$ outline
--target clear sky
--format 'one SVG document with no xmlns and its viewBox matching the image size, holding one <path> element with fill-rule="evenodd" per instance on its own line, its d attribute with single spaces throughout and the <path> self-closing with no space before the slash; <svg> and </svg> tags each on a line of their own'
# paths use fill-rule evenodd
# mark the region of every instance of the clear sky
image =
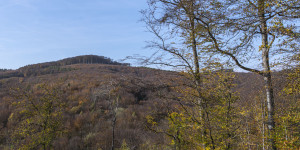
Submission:
<svg viewBox="0 0 300 150">
<path fill-rule="evenodd" d="M 151 54 L 148 49 L 144 49 L 145 41 L 152 40 L 152 35 L 146 31 L 145 25 L 139 21 L 141 18 L 140 10 L 146 7 L 146 0 L 0 0 L 0 68 L 15 69 L 30 64 L 52 61 L 74 56 L 91 54 L 105 56 L 117 60 L 136 54 L 145 55 Z"/>
</svg>

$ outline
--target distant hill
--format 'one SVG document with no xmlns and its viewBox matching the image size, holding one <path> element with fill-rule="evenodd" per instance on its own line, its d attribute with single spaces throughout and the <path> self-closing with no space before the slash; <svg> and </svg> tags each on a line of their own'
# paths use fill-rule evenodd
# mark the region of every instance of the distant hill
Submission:
<svg viewBox="0 0 300 150">
<path fill-rule="evenodd" d="M 181 83 L 190 84 L 183 75 L 174 71 L 167 71 L 142 67 L 132 67 L 127 64 L 118 63 L 108 58 L 101 56 L 87 55 L 68 58 L 62 60 L 25 66 L 16 70 L 0 70 L 0 149 L 9 149 L 11 146 L 11 136 L 10 131 L 14 130 L 20 122 L 19 118 L 12 119 L 18 111 L 12 104 L 18 100 L 14 94 L 20 93 L 14 89 L 30 89 L 33 95 L 38 97 L 40 95 L 38 86 L 44 83 L 48 85 L 55 85 L 61 92 L 61 98 L 66 105 L 63 111 L 63 121 L 64 133 L 55 139 L 52 143 L 54 149 L 78 150 L 83 149 L 111 149 L 112 109 L 111 105 L 113 100 L 117 100 L 118 108 L 116 113 L 117 117 L 115 133 L 116 137 L 116 147 L 121 147 L 124 140 L 129 147 L 135 147 L 132 149 L 148 149 L 142 146 L 153 145 L 165 145 L 170 142 L 165 139 L 163 134 L 158 134 L 150 131 L 146 128 L 148 115 L 153 116 L 156 122 L 163 123 L 167 123 L 166 116 L 175 108 L 179 106 L 177 98 L 182 96 L 176 91 L 184 87 Z M 241 107 L 253 104 L 262 90 L 263 92 L 263 80 L 261 76 L 251 73 L 240 73 L 234 72 L 236 77 L 234 81 L 236 86 L 233 90 L 239 93 L 241 98 L 234 104 Z M 274 94 L 279 95 L 283 85 L 285 84 L 283 74 L 278 72 L 273 75 L 275 89 Z M 232 72 L 232 70 L 222 70 L 225 72 Z M 281 99 L 277 98 L 277 102 Z"/>
<path fill-rule="evenodd" d="M 50 62 L 42 63 L 33 65 L 29 65 L 21 68 L 24 68 L 32 66 L 37 66 L 37 65 L 42 68 L 48 67 L 51 66 L 61 66 L 77 64 L 102 64 L 119 65 L 128 66 L 131 64 L 125 63 L 120 63 L 111 59 L 107 57 L 94 55 L 83 55 L 79 56 L 73 57 L 63 59 L 61 60 Z"/>
<path fill-rule="evenodd" d="M 110 98 L 111 86 L 115 86 L 117 90 L 113 92 L 120 97 L 118 103 L 118 124 L 116 128 L 117 142 L 116 146 L 119 148 L 125 138 L 127 143 L 132 147 L 141 147 L 141 143 L 145 143 L 150 140 L 153 142 L 158 140 L 163 136 L 158 136 L 146 129 L 144 125 L 144 118 L 153 111 L 160 112 L 163 116 L 167 115 L 164 108 L 163 112 L 160 108 L 165 102 L 157 95 L 161 93 L 165 96 L 170 95 L 171 88 L 165 82 L 177 76 L 177 72 L 165 71 L 142 67 L 133 67 L 105 59 L 100 59 L 105 57 L 83 56 L 64 59 L 59 61 L 26 66 L 14 71 L 7 70 L 0 73 L 8 73 L 0 79 L 0 149 L 5 149 L 4 146 L 10 144 L 6 142 L 11 137 L 7 132 L 13 129 L 19 122 L 19 120 L 13 121 L 9 118 L 12 114 L 16 114 L 16 110 L 9 104 L 16 101 L 15 97 L 10 94 L 15 88 L 25 89 L 29 88 L 35 90 L 38 85 L 45 83 L 49 85 L 54 85 L 59 84 L 58 88 L 61 90 L 62 98 L 67 105 L 63 112 L 64 118 L 64 123 L 63 125 L 66 129 L 66 133 L 59 138 L 55 139 L 53 149 L 68 149 L 72 150 L 81 149 L 99 149 L 99 147 L 104 150 L 110 148 L 111 122 Z M 23 77 L 17 77 L 20 75 L 15 73 L 22 73 Z M 38 95 L 38 91 L 34 95 Z"/>
<path fill-rule="evenodd" d="M 56 61 L 42 63 L 29 65 L 20 68 L 16 70 L 0 70 L 0 79 L 14 77 L 21 77 L 34 75 L 38 75 L 56 73 L 64 71 L 68 71 L 68 69 L 64 68 L 64 66 L 78 64 L 102 64 L 115 65 L 126 66 L 130 66 L 130 64 L 128 63 L 120 63 L 111 59 L 107 57 L 94 55 L 84 55 L 80 56 L 72 57 Z"/>
</svg>

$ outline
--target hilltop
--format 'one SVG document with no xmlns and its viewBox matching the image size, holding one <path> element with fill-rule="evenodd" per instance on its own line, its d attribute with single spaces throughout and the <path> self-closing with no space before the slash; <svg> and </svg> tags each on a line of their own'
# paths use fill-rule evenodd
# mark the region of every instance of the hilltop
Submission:
<svg viewBox="0 0 300 150">
<path fill-rule="evenodd" d="M 63 67 L 68 65 L 83 64 L 102 64 L 113 65 L 130 66 L 130 64 L 126 63 L 120 63 L 111 59 L 107 57 L 94 55 L 81 55 L 83 56 L 78 56 L 64 59 L 56 61 L 42 63 L 29 65 L 20 68 L 16 70 L 0 70 L 0 79 L 14 77 L 22 77 L 34 75 L 38 75 L 56 73 L 63 71 L 66 71 L 66 68 Z"/>
</svg>

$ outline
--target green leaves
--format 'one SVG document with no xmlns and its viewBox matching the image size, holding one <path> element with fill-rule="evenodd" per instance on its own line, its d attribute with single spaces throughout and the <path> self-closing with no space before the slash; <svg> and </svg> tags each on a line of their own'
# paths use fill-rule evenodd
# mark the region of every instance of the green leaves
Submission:
<svg viewBox="0 0 300 150">
<path fill-rule="evenodd" d="M 51 86 L 45 84 L 41 84 L 34 87 L 33 90 L 22 91 L 20 90 L 19 96 L 21 100 L 15 104 L 18 110 L 18 113 L 10 118 L 12 120 L 14 116 L 20 119 L 20 120 L 13 132 L 12 136 L 19 150 L 20 149 L 46 149 L 51 147 L 51 143 L 55 138 L 61 131 L 62 125 L 62 110 L 64 106 L 59 88 Z"/>
</svg>

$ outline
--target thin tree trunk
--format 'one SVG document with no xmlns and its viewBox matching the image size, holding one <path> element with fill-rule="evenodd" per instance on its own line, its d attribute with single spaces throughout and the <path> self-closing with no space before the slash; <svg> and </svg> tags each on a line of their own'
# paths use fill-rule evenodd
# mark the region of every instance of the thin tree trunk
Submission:
<svg viewBox="0 0 300 150">
<path fill-rule="evenodd" d="M 115 128 L 116 118 L 116 114 L 114 114 L 112 122 L 112 143 L 111 150 L 114 150 L 114 146 L 115 136 Z"/>
<path fill-rule="evenodd" d="M 194 17 L 193 17 L 189 19 L 191 20 L 191 23 L 192 31 L 191 35 L 192 33 L 192 46 L 194 61 L 195 69 L 195 73 L 194 71 L 195 75 L 196 81 L 199 87 L 200 81 L 200 70 L 198 57 L 197 46 L 196 38 L 195 27 L 194 21 L 195 21 Z"/>
<path fill-rule="evenodd" d="M 265 150 L 265 122 L 264 124 L 265 120 L 265 101 L 263 98 L 261 103 L 262 107 L 261 105 L 262 113 L 262 142 L 263 146 L 262 144 L 263 148 L 262 146 L 263 150 Z"/>
<path fill-rule="evenodd" d="M 195 16 L 193 12 L 190 17 L 189 16 L 191 28 L 192 46 L 193 57 L 195 70 L 194 71 L 194 76 L 196 84 L 196 88 L 198 92 L 198 94 L 201 94 L 200 86 L 201 84 L 200 70 L 198 54 L 197 47 L 196 35 L 195 26 Z M 202 100 L 199 96 L 198 104 L 199 102 L 199 106 L 201 106 L 199 111 L 200 117 L 201 118 L 205 117 L 204 116 L 202 113 Z M 201 127 L 201 136 L 204 140 L 205 136 L 205 130 L 204 125 L 202 129 Z M 202 148 L 204 149 L 207 147 L 203 141 Z M 194 9 L 194 5 L 192 1 L 192 10 Z"/>
<path fill-rule="evenodd" d="M 111 150 L 114 150 L 115 146 L 115 129 L 117 117 L 118 103 L 119 98 L 118 95 L 115 99 L 115 97 L 111 97 L 111 94 L 109 94 L 109 98 L 111 102 L 110 105 L 112 113 L 112 121 L 111 119 L 112 123 L 111 121 L 112 125 L 112 135 Z M 116 87 L 114 86 L 112 80 L 110 83 L 113 88 L 112 90 L 115 90 Z"/>
<path fill-rule="evenodd" d="M 231 101 L 232 97 L 231 93 L 229 93 L 229 97 L 227 98 L 228 102 L 227 110 L 226 123 L 227 131 L 227 135 L 229 140 L 228 144 L 226 141 L 226 148 L 227 150 L 231 149 L 231 144 L 230 140 L 231 142 L 231 137 L 232 135 L 230 129 L 230 123 L 232 120 L 230 113 L 231 109 Z"/>
<path fill-rule="evenodd" d="M 269 138 L 269 142 L 272 149 L 274 150 L 278 149 L 276 147 L 274 136 L 275 123 L 274 120 L 274 98 L 273 91 L 271 74 L 269 62 L 269 51 L 268 36 L 267 25 L 265 15 L 265 0 L 259 0 L 259 15 L 261 27 L 262 45 L 262 64 L 264 69 L 262 70 L 264 71 L 263 75 L 265 83 L 265 87 L 267 99 L 268 117 L 268 122 Z"/>
</svg>

